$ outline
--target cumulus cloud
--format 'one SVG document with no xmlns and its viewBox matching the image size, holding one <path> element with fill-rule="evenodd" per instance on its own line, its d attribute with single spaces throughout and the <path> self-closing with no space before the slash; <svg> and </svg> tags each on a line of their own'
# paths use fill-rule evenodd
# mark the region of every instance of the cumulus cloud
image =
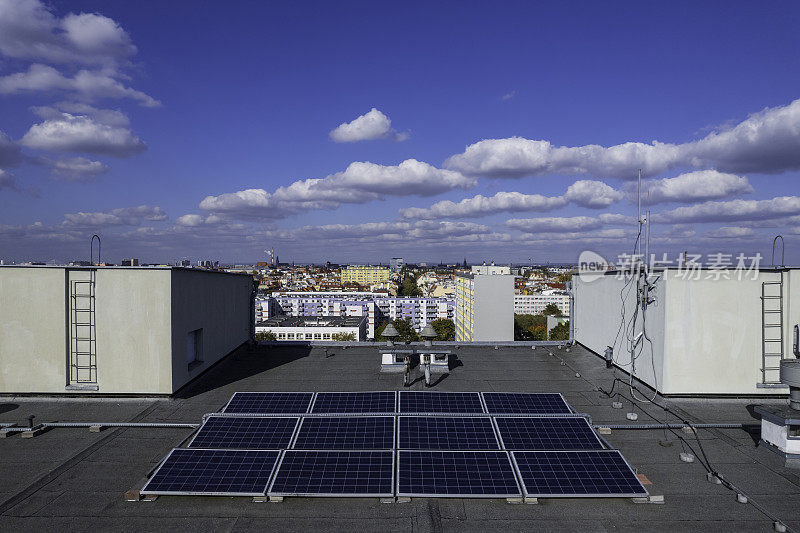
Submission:
<svg viewBox="0 0 800 533">
<path fill-rule="evenodd" d="M 75 157 L 67 159 L 49 161 L 53 174 L 57 175 L 69 181 L 91 181 L 108 171 L 108 166 L 99 161 L 95 161 L 82 157 Z"/>
<path fill-rule="evenodd" d="M 403 141 L 408 139 L 408 133 L 399 133 L 391 128 L 391 120 L 383 113 L 375 108 L 372 108 L 369 112 L 356 118 L 350 122 L 346 122 L 341 124 L 329 133 L 330 138 L 336 142 L 341 143 L 357 142 L 366 140 L 389 139 L 396 141 Z"/>
<path fill-rule="evenodd" d="M 800 197 L 794 196 L 784 196 L 762 200 L 750 200 L 712 201 L 690 206 L 680 207 L 652 215 L 652 220 L 656 222 L 674 223 L 705 222 L 723 222 L 768 220 L 800 215 Z"/>
<path fill-rule="evenodd" d="M 642 203 L 650 205 L 662 203 L 675 202 L 693 203 L 711 200 L 732 198 L 754 192 L 746 177 L 733 174 L 719 172 L 715 170 L 703 170 L 686 173 L 673 178 L 649 180 L 642 184 Z M 636 202 L 636 183 L 627 183 L 625 189 L 629 201 Z"/>
<path fill-rule="evenodd" d="M 85 70 L 80 70 L 72 77 L 65 76 L 52 67 L 40 64 L 32 64 L 26 72 L 20 72 L 0 77 L 0 94 L 14 94 L 24 92 L 64 90 L 72 94 L 77 98 L 88 101 L 99 99 L 131 99 L 146 107 L 157 107 L 161 103 L 144 93 L 126 86 L 106 72 Z"/>
<path fill-rule="evenodd" d="M 55 152 L 80 152 L 118 157 L 127 157 L 141 152 L 146 149 L 146 144 L 128 129 L 123 127 L 100 123 L 88 116 L 62 113 L 60 117 L 46 120 L 41 123 L 33 125 L 20 141 L 22 145 L 31 148 Z"/>
<path fill-rule="evenodd" d="M 94 13 L 68 14 L 62 18 L 56 17 L 48 6 L 38 0 L 0 0 L 0 52 L 8 57 L 34 60 L 38 59 L 56 63 L 74 63 L 105 66 L 115 66 L 130 59 L 137 51 L 126 31 L 119 26 L 113 19 Z"/>
<path fill-rule="evenodd" d="M 335 208 L 344 203 L 362 203 L 390 196 L 404 196 L 409 195 L 430 196 L 454 189 L 474 187 L 476 181 L 453 171 L 439 169 L 420 161 L 410 159 L 394 166 L 385 166 L 367 162 L 353 162 L 345 170 L 320 179 L 299 180 L 287 186 L 279 188 L 272 193 L 262 189 L 252 189 L 206 197 L 199 205 L 205 211 L 229 214 L 233 216 L 263 218 L 278 218 L 312 209 Z"/>
<path fill-rule="evenodd" d="M 0 167 L 16 166 L 22 159 L 20 148 L 11 138 L 2 131 L 0 131 Z"/>
<path fill-rule="evenodd" d="M 624 197 L 622 193 L 600 181 L 580 180 L 572 184 L 563 196 L 548 197 L 537 194 L 527 194 L 516 192 L 499 192 L 490 197 L 479 195 L 456 202 L 447 200 L 438 202 L 427 208 L 408 208 L 400 210 L 400 216 L 407 219 L 430 220 L 452 218 L 463 218 L 485 216 L 505 212 L 521 212 L 530 211 L 547 212 L 564 206 L 570 203 L 589 208 L 604 208 Z"/>
<path fill-rule="evenodd" d="M 144 205 L 139 206 L 114 209 L 109 211 L 95 212 L 81 212 L 70 214 L 65 214 L 62 226 L 67 227 L 86 227 L 109 226 L 138 226 L 144 221 L 162 221 L 167 219 L 167 215 L 162 208 Z"/>
<path fill-rule="evenodd" d="M 636 223 L 635 218 L 619 214 L 602 214 L 597 217 L 582 216 L 566 217 L 548 217 L 517 219 L 509 219 L 506 223 L 507 227 L 527 233 L 565 233 L 597 230 L 610 225 L 632 225 Z"/>
<path fill-rule="evenodd" d="M 573 147 L 555 146 L 545 140 L 532 140 L 518 137 L 482 140 L 467 147 L 463 153 L 452 156 L 445 162 L 445 167 L 470 175 L 483 175 L 491 177 L 518 177 L 543 174 L 576 174 L 631 179 L 636 178 L 636 170 L 641 168 L 644 176 L 653 176 L 674 168 L 713 168 L 722 172 L 739 173 L 777 173 L 800 168 L 800 98 L 785 106 L 770 108 L 753 114 L 732 128 L 713 132 L 700 140 L 679 144 L 665 143 L 657 141 L 650 143 L 630 142 L 608 147 L 589 145 Z"/>
<path fill-rule="evenodd" d="M 499 237 L 487 226 L 469 222 L 431 221 L 418 221 L 416 222 L 379 222 L 356 224 L 338 224 L 311 226 L 306 226 L 289 230 L 271 230 L 266 232 L 266 237 L 292 241 L 301 240 L 305 242 L 312 241 L 321 241 L 328 242 L 336 240 L 350 240 L 371 242 L 377 239 L 384 241 L 431 241 L 440 242 L 452 240 L 461 241 L 468 241 L 487 236 Z"/>
<path fill-rule="evenodd" d="M 717 238 L 737 238 L 750 237 L 754 235 L 754 231 L 752 228 L 724 226 L 712 231 L 707 234 L 708 237 Z"/>
</svg>

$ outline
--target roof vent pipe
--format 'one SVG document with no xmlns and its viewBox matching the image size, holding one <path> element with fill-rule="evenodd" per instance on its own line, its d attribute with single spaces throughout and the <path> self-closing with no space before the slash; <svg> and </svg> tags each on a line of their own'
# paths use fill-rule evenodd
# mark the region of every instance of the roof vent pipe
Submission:
<svg viewBox="0 0 800 533">
<path fill-rule="evenodd" d="M 392 323 L 388 323 L 381 334 L 381 335 L 387 339 L 387 346 L 393 346 L 395 338 L 399 336 L 398 332 Z"/>
</svg>

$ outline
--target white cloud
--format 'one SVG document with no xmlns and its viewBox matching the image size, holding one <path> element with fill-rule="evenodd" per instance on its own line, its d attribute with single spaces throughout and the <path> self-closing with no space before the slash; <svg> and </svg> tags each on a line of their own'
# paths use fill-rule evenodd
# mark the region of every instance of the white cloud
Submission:
<svg viewBox="0 0 800 533">
<path fill-rule="evenodd" d="M 81 152 L 118 157 L 127 157 L 141 152 L 146 149 L 146 144 L 127 128 L 100 123 L 87 116 L 77 116 L 66 113 L 62 113 L 60 117 L 46 120 L 41 123 L 33 125 L 20 141 L 22 145 L 32 148 L 56 152 Z"/>
<path fill-rule="evenodd" d="M 711 200 L 731 198 L 754 192 L 746 177 L 727 173 L 722 173 L 715 170 L 703 170 L 682 174 L 677 177 L 651 180 L 642 183 L 642 203 L 650 205 L 671 202 L 684 202 L 691 203 Z M 627 183 L 625 189 L 630 202 L 636 202 L 636 183 Z"/>
<path fill-rule="evenodd" d="M 579 180 L 571 185 L 563 196 L 549 197 L 537 194 L 527 194 L 516 192 L 499 192 L 490 197 L 479 195 L 456 202 L 447 200 L 438 202 L 427 208 L 408 208 L 399 210 L 401 217 L 408 219 L 427 220 L 487 216 L 504 212 L 523 212 L 527 211 L 546 212 L 565 206 L 570 203 L 589 208 L 604 208 L 622 198 L 624 194 L 599 181 Z"/>
<path fill-rule="evenodd" d="M 143 205 L 133 207 L 121 208 L 100 212 L 81 212 L 64 215 L 65 220 L 62 222 L 62 226 L 69 227 L 89 227 L 104 226 L 139 225 L 143 220 L 152 221 L 162 221 L 167 219 L 167 215 L 162 208 Z"/>
<path fill-rule="evenodd" d="M 67 159 L 49 161 L 54 174 L 64 177 L 68 181 L 91 181 L 95 179 L 100 175 L 108 171 L 108 167 L 101 162 L 92 160 L 82 157 L 75 157 Z"/>
<path fill-rule="evenodd" d="M 343 241 L 372 242 L 379 240 L 383 242 L 427 242 L 466 241 L 475 240 L 487 236 L 498 237 L 489 226 L 469 222 L 431 221 L 420 221 L 416 222 L 382 222 L 355 224 L 337 224 L 314 226 L 306 226 L 289 230 L 271 230 L 266 232 L 266 237 L 287 241 L 320 242 Z"/>
<path fill-rule="evenodd" d="M 505 94 L 500 98 L 504 101 L 509 100 L 515 97 L 517 93 L 517 91 L 516 90 L 512 90 L 511 92 Z"/>
<path fill-rule="evenodd" d="M 362 203 L 381 199 L 387 196 L 430 196 L 458 188 L 468 188 L 475 185 L 476 181 L 453 171 L 438 169 L 426 163 L 410 159 L 395 166 L 386 166 L 365 162 L 355 162 L 350 164 L 345 171 L 332 174 L 324 178 L 300 180 L 270 193 L 263 189 L 252 189 L 206 197 L 200 204 L 200 208 L 206 211 L 229 214 L 235 217 L 278 218 L 312 209 L 335 208 L 344 203 Z"/>
<path fill-rule="evenodd" d="M 667 211 L 652 215 L 652 221 L 670 223 L 753 221 L 776 219 L 800 214 L 800 197 L 794 196 L 785 196 L 762 200 L 737 200 L 713 202 L 711 201 L 691 206 L 680 207 Z"/>
<path fill-rule="evenodd" d="M 568 201 L 583 207 L 592 208 L 603 208 L 607 207 L 623 198 L 624 194 L 601 181 L 587 180 L 578 180 L 568 187 L 564 197 Z"/>
<path fill-rule="evenodd" d="M 707 234 L 708 237 L 717 238 L 737 238 L 750 237 L 754 235 L 754 232 L 752 228 L 736 227 L 724 226 L 712 231 Z"/>
<path fill-rule="evenodd" d="M 581 216 L 567 217 L 548 217 L 517 219 L 509 219 L 506 223 L 507 227 L 531 234 L 542 233 L 565 233 L 591 231 L 614 225 L 630 226 L 636 223 L 635 218 L 619 214 L 602 214 L 596 217 Z"/>
<path fill-rule="evenodd" d="M 70 92 L 77 98 L 88 101 L 105 98 L 112 99 L 131 99 L 146 107 L 157 107 L 161 103 L 144 93 L 125 86 L 109 73 L 98 71 L 80 70 L 71 78 L 63 75 L 53 67 L 40 64 L 31 64 L 27 72 L 20 72 L 0 77 L 0 94 L 14 94 L 22 92 L 50 91 L 59 90 Z"/>
<path fill-rule="evenodd" d="M 722 172 L 739 173 L 777 173 L 800 168 L 800 98 L 785 106 L 766 109 L 749 117 L 730 129 L 711 133 L 702 139 L 681 144 L 629 142 L 609 147 L 590 145 L 574 147 L 554 146 L 546 140 L 531 140 L 518 137 L 482 140 L 467 147 L 463 153 L 452 156 L 445 162 L 445 166 L 468 174 L 495 177 L 518 177 L 541 174 L 579 174 L 629 179 L 634 179 L 638 168 L 642 168 L 644 176 L 653 176 L 674 168 L 714 168 Z"/>
<path fill-rule="evenodd" d="M 375 108 L 373 108 L 367 113 L 360 116 L 348 123 L 342 123 L 329 133 L 330 138 L 336 142 L 342 143 L 349 142 L 355 142 L 367 140 L 386 139 L 401 141 L 407 140 L 409 136 L 407 133 L 399 133 L 391 128 L 391 120 L 383 113 Z"/>
<path fill-rule="evenodd" d="M 34 60 L 39 59 L 57 63 L 74 63 L 107 66 L 115 66 L 126 61 L 137 52 L 128 35 L 115 21 L 107 17 L 93 13 L 69 14 L 61 18 L 54 16 L 49 7 L 38 0 L 0 0 L 0 52 L 8 57 Z"/>
</svg>

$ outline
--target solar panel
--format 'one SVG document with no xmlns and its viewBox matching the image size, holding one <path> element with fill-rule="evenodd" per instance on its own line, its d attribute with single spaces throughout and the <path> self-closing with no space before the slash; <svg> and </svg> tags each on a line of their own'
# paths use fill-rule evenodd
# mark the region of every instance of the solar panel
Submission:
<svg viewBox="0 0 800 533">
<path fill-rule="evenodd" d="M 478 450 L 500 449 L 491 421 L 490 417 L 470 417 L 400 416 L 399 421 L 399 448 L 406 449 L 447 450 L 465 449 Z"/>
<path fill-rule="evenodd" d="M 392 451 L 315 451 L 287 450 L 283 456 L 268 494 L 272 496 L 393 496 L 394 455 Z"/>
<path fill-rule="evenodd" d="M 261 449 L 288 448 L 299 418 L 263 417 L 237 417 L 211 416 L 206 421 L 191 442 L 188 448 Z"/>
<path fill-rule="evenodd" d="M 484 413 L 479 393 L 445 392 L 400 391 L 400 413 Z"/>
<path fill-rule="evenodd" d="M 568 414 L 572 412 L 567 403 L 559 393 L 513 393 L 483 392 L 483 396 L 488 413 L 495 414 Z"/>
<path fill-rule="evenodd" d="M 496 497 L 500 498 L 517 497 L 521 494 L 512 465 L 506 452 L 482 451 L 414 451 L 400 450 L 398 454 L 398 473 L 397 496 L 439 497 Z"/>
<path fill-rule="evenodd" d="M 539 497 L 640 497 L 648 493 L 620 453 L 614 449 L 601 451 L 561 451 L 513 452 L 512 455 L 522 480 L 525 496 Z"/>
<path fill-rule="evenodd" d="M 280 451 L 173 449 L 140 492 L 144 494 L 163 495 L 215 495 L 238 496 L 263 496 L 280 453 Z"/>
<path fill-rule="evenodd" d="M 354 449 L 370 450 L 383 449 L 394 449 L 394 416 L 367 416 L 365 417 L 305 417 L 302 422 L 293 449 L 339 449 L 343 450 Z"/>
<path fill-rule="evenodd" d="M 396 412 L 395 397 L 395 392 L 348 392 L 342 393 L 330 392 L 317 393 L 311 412 L 316 413 L 391 413 Z"/>
<path fill-rule="evenodd" d="M 567 450 L 604 449 L 603 445 L 586 419 L 582 417 L 574 416 L 557 418 L 553 417 L 497 417 L 496 421 L 503 447 L 509 450 Z"/>
<path fill-rule="evenodd" d="M 314 393 L 306 392 L 236 392 L 222 411 L 226 413 L 271 414 L 302 414 L 307 413 Z"/>
</svg>

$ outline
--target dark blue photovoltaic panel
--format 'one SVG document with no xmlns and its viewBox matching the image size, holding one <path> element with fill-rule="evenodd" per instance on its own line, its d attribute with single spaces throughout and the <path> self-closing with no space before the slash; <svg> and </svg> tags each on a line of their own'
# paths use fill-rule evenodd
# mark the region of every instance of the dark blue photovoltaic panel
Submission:
<svg viewBox="0 0 800 533">
<path fill-rule="evenodd" d="M 293 449 L 322 450 L 334 449 L 347 450 L 357 449 L 366 450 L 394 449 L 394 416 L 368 416 L 366 417 L 307 417 L 303 419 Z"/>
<path fill-rule="evenodd" d="M 222 412 L 229 413 L 268 414 L 302 414 L 307 413 L 312 399 L 313 393 L 281 392 L 236 392 Z"/>
<path fill-rule="evenodd" d="M 572 411 L 559 393 L 514 393 L 484 392 L 483 397 L 488 413 L 493 414 L 568 414 Z"/>
<path fill-rule="evenodd" d="M 395 402 L 395 392 L 322 392 L 317 394 L 311 412 L 323 414 L 332 413 L 394 413 L 396 409 Z"/>
<path fill-rule="evenodd" d="M 603 451 L 545 452 L 512 452 L 522 479 L 526 496 L 537 497 L 571 496 L 596 497 L 611 496 L 628 497 L 645 496 L 647 492 L 618 451 L 614 450 Z"/>
<path fill-rule="evenodd" d="M 257 496 L 266 494 L 267 484 L 281 452 L 274 451 L 174 449 L 140 492 L 144 494 L 238 495 L 249 496 Z"/>
<path fill-rule="evenodd" d="M 238 417 L 210 416 L 190 444 L 190 448 L 254 449 L 262 450 L 267 449 L 288 448 L 299 418 L 265 417 Z"/>
<path fill-rule="evenodd" d="M 512 465 L 506 452 L 432 451 L 412 451 L 400 450 L 398 454 L 398 496 L 500 497 L 513 497 L 521 495 Z"/>
<path fill-rule="evenodd" d="M 400 391 L 400 413 L 484 413 L 479 393 L 471 392 L 434 392 Z"/>
<path fill-rule="evenodd" d="M 582 417 L 497 417 L 496 421 L 504 447 L 508 450 L 567 450 L 604 449 L 603 445 L 586 419 Z"/>
<path fill-rule="evenodd" d="M 491 421 L 490 417 L 451 417 L 429 416 L 400 416 L 399 421 L 399 449 L 449 450 L 481 450 L 500 449 Z"/>
<path fill-rule="evenodd" d="M 286 450 L 269 491 L 270 496 L 318 496 L 323 495 L 364 496 L 393 496 L 393 451 L 316 451 Z"/>
</svg>

